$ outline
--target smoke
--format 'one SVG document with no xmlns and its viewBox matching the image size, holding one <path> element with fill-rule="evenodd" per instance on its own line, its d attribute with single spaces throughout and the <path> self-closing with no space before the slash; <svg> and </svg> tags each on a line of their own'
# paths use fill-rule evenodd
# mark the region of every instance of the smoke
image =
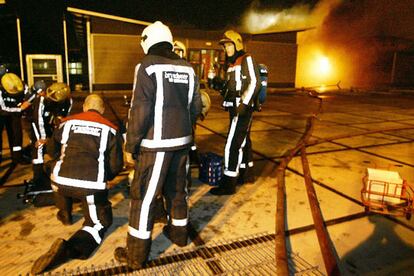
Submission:
<svg viewBox="0 0 414 276">
<path fill-rule="evenodd" d="M 333 54 L 340 64 L 343 81 L 350 86 L 377 86 L 388 85 L 391 81 L 394 52 L 409 47 L 414 37 L 414 27 L 412 23 L 414 12 L 414 1 L 408 0 L 361 0 L 359 1 L 345 1 L 333 8 L 325 18 L 318 33 L 313 37 L 313 41 L 319 41 L 323 44 L 325 52 Z"/>
<path fill-rule="evenodd" d="M 327 0 L 319 3 L 314 7 L 308 4 L 299 4 L 287 9 L 266 9 L 266 11 L 262 11 L 258 6 L 257 2 L 253 2 L 252 6 L 245 14 L 243 18 L 243 30 L 250 33 L 273 32 L 294 30 L 310 28 L 316 27 L 320 25 L 325 17 L 328 15 L 330 10 L 342 0 Z"/>
<path fill-rule="evenodd" d="M 325 84 L 333 84 L 341 81 L 342 87 L 353 86 L 377 86 L 390 83 L 394 51 L 405 49 L 413 45 L 414 37 L 414 0 L 323 0 L 313 7 L 301 4 L 288 9 L 261 12 L 253 8 L 244 16 L 244 27 L 246 31 L 253 33 L 294 30 L 309 28 L 313 29 L 298 33 L 298 54 L 296 86 L 311 86 Z M 328 75 L 322 76 L 314 70 L 314 60 L 321 57 L 328 57 L 333 71 Z"/>
</svg>

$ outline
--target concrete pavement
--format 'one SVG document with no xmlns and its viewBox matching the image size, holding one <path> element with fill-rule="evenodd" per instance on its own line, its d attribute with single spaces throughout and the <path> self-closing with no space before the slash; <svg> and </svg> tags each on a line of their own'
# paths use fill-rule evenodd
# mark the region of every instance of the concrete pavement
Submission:
<svg viewBox="0 0 414 276">
<path fill-rule="evenodd" d="M 323 216 L 328 225 L 328 230 L 338 258 L 341 271 L 344 275 L 411 275 L 414 268 L 414 222 L 403 217 L 397 218 L 365 213 L 361 201 L 362 178 L 367 167 L 389 168 L 397 171 L 410 183 L 414 183 L 414 97 L 408 94 L 339 92 L 323 94 L 323 108 L 314 128 L 311 141 L 324 139 L 329 140 L 307 148 L 311 172 Z M 274 175 L 279 161 L 289 149 L 295 146 L 304 131 L 307 117 L 317 110 L 317 100 L 302 93 L 270 93 L 261 113 L 256 113 L 251 133 L 254 151 L 256 183 L 239 186 L 236 195 L 219 197 L 208 194 L 210 186 L 197 180 L 198 169 L 193 169 L 193 184 L 190 190 L 189 206 L 192 226 L 198 237 L 184 249 L 179 249 L 170 243 L 161 233 L 163 224 L 156 224 L 153 233 L 153 243 L 150 259 L 157 260 L 168 254 L 176 255 L 184 250 L 191 251 L 203 246 L 222 244 L 236 240 L 249 240 L 251 236 L 270 237 L 275 233 L 276 180 Z M 75 209 L 75 224 L 70 226 L 62 226 L 56 218 L 56 209 L 50 206 L 38 208 L 23 204 L 15 195 L 23 190 L 22 180 L 30 178 L 30 166 L 19 165 L 7 179 L 0 189 L 0 235 L 2 243 L 0 254 L 0 275 L 24 275 L 29 272 L 34 260 L 47 250 L 57 237 L 66 238 L 82 226 L 80 208 Z M 286 174 L 287 245 L 289 250 L 306 262 L 309 271 L 295 263 L 291 264 L 291 273 L 317 274 L 321 272 L 326 274 L 315 231 L 303 179 L 300 157 L 295 157 L 288 166 Z M 92 271 L 116 271 L 107 269 L 119 265 L 111 261 L 115 247 L 125 245 L 128 215 L 128 197 L 126 172 L 115 180 L 110 199 L 114 209 L 114 223 L 102 245 L 88 261 L 73 260 L 52 270 L 52 273 L 85 274 L 85 269 Z M 211 91 L 212 107 L 206 119 L 199 122 L 196 133 L 196 141 L 200 152 L 213 152 L 222 155 L 228 123 L 228 114 L 221 109 L 219 96 Z M 247 261 L 243 264 L 237 264 L 238 270 L 233 267 L 226 271 L 239 275 L 275 275 L 272 269 L 255 272 L 250 271 L 252 263 Z M 123 104 L 123 97 L 107 96 L 120 119 L 124 117 L 127 109 Z M 218 274 L 200 267 L 207 262 L 205 258 L 187 274 L 207 275 Z M 268 261 L 258 250 L 254 265 L 265 267 Z M 0 165 L 3 178 L 7 171 L 9 162 L 8 158 Z M 346 138 L 345 136 L 376 130 L 380 132 Z M 107 108 L 106 115 L 115 121 L 114 114 Z M 253 245 L 244 247 L 253 252 Z M 81 105 L 79 100 L 75 112 Z"/>
</svg>

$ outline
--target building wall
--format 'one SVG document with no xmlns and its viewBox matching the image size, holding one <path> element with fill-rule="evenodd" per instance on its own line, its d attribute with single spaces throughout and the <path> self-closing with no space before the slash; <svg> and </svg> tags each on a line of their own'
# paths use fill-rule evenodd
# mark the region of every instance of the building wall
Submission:
<svg viewBox="0 0 414 276">
<path fill-rule="evenodd" d="M 139 44 L 140 37 L 136 35 L 98 34 L 93 34 L 91 39 L 93 58 L 93 83 L 94 89 L 102 90 L 109 89 L 131 89 L 134 76 L 134 68 L 142 58 L 144 54 Z"/>
<path fill-rule="evenodd" d="M 91 25 L 92 73 L 93 76 L 92 81 L 94 90 L 112 90 L 123 89 L 128 90 L 132 89 L 132 85 L 134 76 L 134 69 L 136 65 L 142 58 L 144 54 L 140 46 L 140 34 L 145 26 L 99 18 L 92 18 Z"/>
<path fill-rule="evenodd" d="M 414 81 L 413 77 L 414 75 L 414 51 L 403 51 L 395 53 L 396 57 L 396 59 L 393 80 L 393 85 L 401 87 L 414 87 Z"/>
<path fill-rule="evenodd" d="M 246 46 L 247 50 L 255 59 L 257 63 L 262 63 L 266 65 L 268 69 L 268 85 L 271 87 L 294 87 L 295 83 L 296 67 L 297 48 L 296 44 L 256 41 L 249 41 Z"/>
<path fill-rule="evenodd" d="M 140 38 L 139 35 L 145 26 L 139 26 L 127 23 L 117 22 L 104 19 L 94 19 L 92 22 L 92 35 L 93 85 L 94 89 L 132 89 L 134 69 L 144 55 L 139 43 Z M 263 63 L 268 67 L 269 73 L 268 80 L 269 86 L 278 87 L 293 87 L 295 82 L 297 46 L 296 43 L 296 33 L 287 33 L 285 34 L 261 35 L 250 36 L 248 35 L 243 35 L 247 52 L 251 53 L 258 63 Z M 189 49 L 210 49 L 223 50 L 218 43 L 222 35 L 222 31 L 208 31 L 177 29 L 172 29 L 175 38 L 184 42 Z"/>
</svg>

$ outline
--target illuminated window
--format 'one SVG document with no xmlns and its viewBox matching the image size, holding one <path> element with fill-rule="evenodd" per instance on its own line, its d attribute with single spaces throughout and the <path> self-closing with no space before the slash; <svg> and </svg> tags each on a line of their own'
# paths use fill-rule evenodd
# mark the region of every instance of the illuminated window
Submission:
<svg viewBox="0 0 414 276">
<path fill-rule="evenodd" d="M 69 65 L 69 74 L 74 75 L 78 75 L 82 74 L 82 63 L 80 62 L 70 62 Z"/>
</svg>

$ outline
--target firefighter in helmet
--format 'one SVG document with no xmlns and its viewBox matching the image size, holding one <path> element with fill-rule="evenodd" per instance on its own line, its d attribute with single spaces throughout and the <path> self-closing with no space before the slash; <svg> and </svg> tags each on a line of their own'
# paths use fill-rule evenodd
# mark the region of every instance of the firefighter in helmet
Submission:
<svg viewBox="0 0 414 276">
<path fill-rule="evenodd" d="M 179 56 L 184 59 L 186 59 L 187 55 L 186 51 L 186 47 L 184 43 L 180 41 L 176 40 L 173 44 L 173 51 Z"/>
<path fill-rule="evenodd" d="M 5 126 L 6 129 L 11 153 L 12 162 L 16 164 L 19 163 L 24 163 L 22 155 L 22 145 L 23 141 L 21 117 L 22 110 L 21 105 L 24 102 L 25 92 L 27 88 L 22 81 L 16 74 L 7 72 L 7 70 L 4 66 L 0 66 L 0 76 L 1 80 L 0 91 L 0 163 L 2 159 L 2 132 Z"/>
<path fill-rule="evenodd" d="M 69 217 L 73 200 L 81 201 L 84 220 L 82 228 L 77 231 L 67 240 L 59 238 L 53 243 L 49 250 L 35 261 L 32 267 L 31 273 L 36 275 L 71 259 L 87 259 L 102 243 L 105 233 L 112 223 L 112 212 L 111 203 L 108 199 L 107 181 L 111 180 L 121 171 L 123 163 L 122 137 L 116 126 L 104 117 L 104 102 L 101 97 L 96 94 L 92 94 L 85 98 L 83 106 L 83 112 L 64 118 L 59 127 L 54 132 L 48 143 L 48 153 L 52 158 L 52 168 L 51 178 L 53 182 L 52 186 L 55 192 L 55 204 L 59 210 L 57 215 L 65 213 Z M 64 92 L 57 92 L 51 98 L 59 100 Z"/>
<path fill-rule="evenodd" d="M 133 95 L 129 115 L 126 144 L 127 158 L 136 160 L 134 178 L 131 184 L 130 191 L 131 198 L 128 230 L 126 247 L 118 247 L 114 253 L 116 260 L 127 264 L 134 269 L 142 267 L 147 261 L 151 245 L 151 234 L 154 222 L 154 199 L 162 193 L 166 201 L 166 205 L 169 218 L 168 224 L 164 229 L 164 234 L 175 244 L 183 247 L 187 244 L 188 234 L 187 177 L 187 168 L 188 152 L 193 140 L 192 127 L 201 110 L 201 102 L 198 87 L 198 81 L 192 66 L 173 52 L 173 39 L 170 29 L 158 20 L 144 29 L 141 36 L 141 45 L 146 55 L 136 67 Z"/>
<path fill-rule="evenodd" d="M 66 117 L 70 112 L 73 102 L 70 93 L 70 87 L 65 83 L 54 83 L 46 89 L 41 91 L 34 100 L 32 106 L 33 110 L 31 118 L 31 139 L 33 144 L 32 151 L 32 165 L 33 169 L 32 190 L 46 190 L 52 192 L 48 175 L 44 169 L 44 157 L 47 140 L 52 136 L 54 129 L 58 127 L 63 117 Z"/>
<path fill-rule="evenodd" d="M 222 94 L 224 98 L 223 107 L 228 110 L 230 119 L 230 125 L 225 146 L 224 159 L 224 175 L 219 184 L 219 187 L 213 188 L 209 192 L 215 195 L 225 195 L 234 194 L 237 182 L 243 182 L 250 181 L 253 176 L 252 171 L 253 166 L 250 135 L 250 130 L 257 97 L 260 89 L 260 81 L 259 68 L 251 55 L 245 52 L 242 38 L 240 34 L 232 30 L 227 30 L 219 43 L 223 46 L 226 56 L 226 63 L 227 73 L 226 84 L 223 90 Z"/>
</svg>

